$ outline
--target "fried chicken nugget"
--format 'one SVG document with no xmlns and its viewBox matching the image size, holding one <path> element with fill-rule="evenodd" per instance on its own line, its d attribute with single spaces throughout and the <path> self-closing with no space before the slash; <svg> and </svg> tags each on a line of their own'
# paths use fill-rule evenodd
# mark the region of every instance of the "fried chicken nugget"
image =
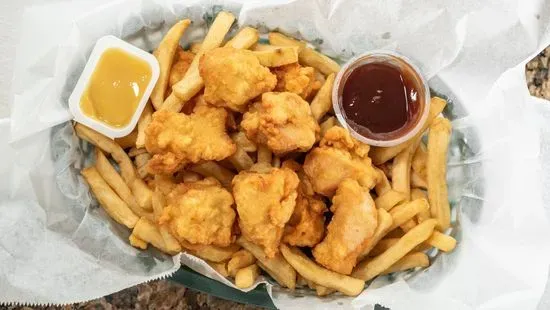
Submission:
<svg viewBox="0 0 550 310">
<path fill-rule="evenodd" d="M 297 63 L 290 64 L 273 68 L 272 71 L 277 77 L 277 84 L 274 91 L 285 92 L 289 92 L 297 94 L 305 100 L 309 100 L 316 90 L 317 91 L 321 86 L 321 82 L 316 79 L 315 69 L 311 67 L 303 67 Z"/>
<path fill-rule="evenodd" d="M 200 59 L 199 70 L 205 85 L 204 97 L 207 102 L 213 105 L 221 107 L 225 107 L 238 112 L 244 112 L 249 101 L 263 93 L 273 90 L 277 82 L 275 75 L 270 72 L 268 68 L 261 65 L 252 51 L 225 47 L 221 48 L 216 48 L 208 52 Z"/>
<path fill-rule="evenodd" d="M 177 51 L 170 73 L 169 79 L 169 83 L 170 87 L 182 80 L 187 71 L 188 70 L 195 55 L 194 53 L 187 51 L 182 50 L 180 47 Z"/>
<path fill-rule="evenodd" d="M 361 186 L 368 188 L 373 188 L 377 183 L 379 176 L 377 172 L 372 165 L 370 158 L 368 156 L 369 146 L 353 139 L 345 129 L 340 127 L 333 127 L 328 130 L 321 141 L 319 146 L 310 151 L 306 157 L 303 167 L 305 173 L 310 181 L 315 192 L 328 197 L 332 196 L 341 182 L 345 179 L 350 178 L 358 181 Z"/>
<path fill-rule="evenodd" d="M 358 257 L 362 250 L 362 245 L 365 240 L 371 237 L 374 233 L 378 223 L 378 214 L 373 200 L 368 190 L 361 187 L 357 181 L 351 179 L 347 179 L 340 183 L 332 202 L 331 211 L 335 214 L 327 228 L 327 234 L 323 241 L 314 248 L 312 253 L 317 262 L 329 269 L 342 274 L 349 275 L 352 271 L 357 262 Z"/>
<path fill-rule="evenodd" d="M 148 152 L 154 155 L 148 163 L 149 171 L 154 174 L 170 174 L 182 168 L 189 163 L 196 163 L 203 160 L 221 160 L 233 154 L 236 150 L 236 146 L 227 133 L 225 127 L 227 115 L 227 111 L 223 109 L 210 107 L 201 105 L 196 107 L 193 113 L 189 115 L 162 110 L 155 112 L 152 121 L 146 129 L 145 145 Z"/>
<path fill-rule="evenodd" d="M 242 235 L 250 241 L 262 247 L 266 255 L 271 258 L 279 251 L 279 246 L 283 233 L 284 226 L 289 220 L 296 205 L 297 189 L 299 182 L 298 177 L 294 171 L 286 168 L 273 168 L 268 173 L 248 172 L 244 171 L 233 178 L 233 193 L 237 207 L 239 225 Z"/>
<path fill-rule="evenodd" d="M 236 217 L 233 207 L 234 201 L 231 193 L 222 187 L 218 181 L 212 178 L 208 178 L 198 181 L 179 184 L 167 197 L 167 207 L 163 209 L 162 215 L 159 219 L 160 225 L 167 225 L 172 233 L 180 242 L 185 241 L 192 244 L 211 245 L 224 247 L 229 245 L 234 242 L 235 238 L 232 232 L 232 228 Z"/>
<path fill-rule="evenodd" d="M 260 102 L 255 103 L 243 116 L 241 125 L 248 138 L 259 144 L 267 145 L 276 155 L 283 155 L 292 151 L 306 152 L 313 146 L 320 131 L 318 124 L 313 117 L 308 103 L 299 96 L 293 93 L 285 92 L 281 93 L 269 92 L 263 94 Z"/>
</svg>

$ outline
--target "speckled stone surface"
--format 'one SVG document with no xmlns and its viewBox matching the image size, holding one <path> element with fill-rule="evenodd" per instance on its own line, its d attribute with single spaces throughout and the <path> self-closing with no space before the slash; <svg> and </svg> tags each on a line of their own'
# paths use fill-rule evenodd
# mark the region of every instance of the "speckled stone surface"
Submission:
<svg viewBox="0 0 550 310">
<path fill-rule="evenodd" d="M 186 288 L 176 283 L 166 280 L 161 280 L 139 285 L 105 297 L 90 302 L 61 307 L 40 307 L 0 306 L 0 310 L 51 310 L 55 309 L 70 310 L 76 309 L 95 310 L 135 309 L 142 310 L 149 309 L 162 310 L 175 309 L 173 310 L 202 309 L 211 309 L 220 310 L 233 309 L 242 310 L 261 309 L 261 308 L 250 306 L 228 301 Z M 550 59 L 550 47 L 548 47 L 535 58 L 526 65 L 526 77 L 528 86 L 532 95 L 544 98 L 550 100 L 550 77 L 549 73 Z"/>
</svg>

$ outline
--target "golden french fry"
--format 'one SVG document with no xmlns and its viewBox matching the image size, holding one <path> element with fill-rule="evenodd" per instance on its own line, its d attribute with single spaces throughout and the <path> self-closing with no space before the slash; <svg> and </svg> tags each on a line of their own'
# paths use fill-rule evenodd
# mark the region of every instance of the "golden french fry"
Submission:
<svg viewBox="0 0 550 310">
<path fill-rule="evenodd" d="M 375 257 L 371 260 L 365 260 L 355 267 L 352 276 L 366 281 L 370 280 L 386 270 L 396 263 L 403 257 L 417 246 L 429 238 L 433 232 L 437 222 L 433 219 L 429 219 L 418 225 L 408 232 L 396 243 L 383 253 Z"/>
<path fill-rule="evenodd" d="M 412 163 L 411 165 L 413 170 L 419 175 L 425 178 L 426 174 L 427 154 L 427 149 L 424 143 L 420 143 L 416 149 L 416 150 L 413 156 Z"/>
<path fill-rule="evenodd" d="M 428 157 L 427 168 L 428 196 L 430 203 L 430 208 L 431 216 L 438 220 L 438 229 L 443 231 L 450 227 L 450 210 L 447 187 L 446 176 L 447 154 L 450 140 L 451 130 L 451 123 L 445 118 L 436 118 L 430 128 L 428 139 Z"/>
<path fill-rule="evenodd" d="M 165 248 L 166 248 L 165 252 L 170 254 L 173 253 L 178 253 L 182 251 L 182 248 L 179 242 L 172 234 L 168 229 L 166 226 L 159 226 L 158 228 L 162 237 L 164 241 Z"/>
<path fill-rule="evenodd" d="M 259 61 L 261 65 L 268 67 L 277 67 L 298 62 L 298 48 L 290 46 L 288 47 L 279 47 L 275 49 L 266 50 L 262 51 L 255 51 L 253 52 L 256 57 Z"/>
<path fill-rule="evenodd" d="M 429 205 L 426 199 L 421 198 L 410 202 L 399 205 L 394 208 L 389 212 L 392 217 L 393 221 L 392 228 L 391 226 L 390 231 L 404 224 L 415 217 L 418 213 L 425 210 L 429 210 Z"/>
<path fill-rule="evenodd" d="M 431 100 L 429 114 L 428 118 L 426 122 L 416 136 L 405 142 L 395 146 L 391 147 L 375 147 L 371 148 L 369 155 L 375 165 L 379 165 L 384 163 L 393 158 L 402 151 L 413 143 L 422 136 L 431 123 L 443 110 L 447 103 L 444 99 L 437 97 L 432 97 Z"/>
<path fill-rule="evenodd" d="M 200 174 L 190 171 L 183 171 L 181 175 L 181 180 L 184 182 L 194 182 L 198 181 L 202 179 L 202 177 Z"/>
<path fill-rule="evenodd" d="M 337 273 L 320 266 L 311 260 L 297 248 L 282 244 L 280 248 L 282 254 L 292 267 L 303 277 L 310 280 L 319 285 L 335 289 L 349 296 L 356 296 L 360 294 L 364 287 L 364 282 L 358 279 Z"/>
<path fill-rule="evenodd" d="M 406 255 L 390 267 L 381 273 L 381 275 L 385 275 L 391 273 L 402 271 L 418 267 L 428 267 L 430 264 L 429 259 L 427 255 L 421 252 L 414 252 Z"/>
<path fill-rule="evenodd" d="M 91 143 L 105 152 L 111 154 L 112 158 L 118 163 L 121 173 L 121 175 L 125 182 L 130 188 L 139 206 L 148 211 L 152 209 L 151 202 L 152 192 L 142 179 L 139 178 L 136 170 L 127 154 L 116 142 L 89 128 L 79 123 L 75 125 L 76 134 L 82 139 Z"/>
<path fill-rule="evenodd" d="M 416 171 L 412 170 L 410 173 L 411 186 L 414 188 L 422 189 L 427 190 L 428 186 L 427 184 L 427 180 L 419 175 Z"/>
<path fill-rule="evenodd" d="M 126 136 L 118 138 L 115 138 L 115 142 L 122 148 L 125 149 L 130 148 L 135 146 L 137 137 L 137 130 L 135 130 Z"/>
<path fill-rule="evenodd" d="M 414 200 L 422 198 L 427 199 L 427 195 L 424 191 L 417 188 L 413 188 L 412 190 L 411 188 L 411 200 Z M 428 210 L 426 211 L 421 211 L 417 216 L 417 222 L 420 223 L 430 218 L 430 211 Z"/>
<path fill-rule="evenodd" d="M 229 277 L 229 274 L 227 270 L 227 264 L 224 262 L 218 262 L 220 263 L 212 262 L 207 262 L 213 269 L 224 277 Z"/>
<path fill-rule="evenodd" d="M 268 35 L 268 39 L 271 46 L 295 46 L 299 48 L 299 52 L 302 52 L 306 47 L 306 43 L 288 37 L 280 33 L 274 32 L 270 32 Z"/>
<path fill-rule="evenodd" d="M 228 46 L 237 49 L 247 49 L 257 43 L 259 39 L 259 33 L 257 29 L 250 27 L 244 27 L 230 40 L 223 46 Z"/>
<path fill-rule="evenodd" d="M 151 158 L 151 155 L 148 153 L 141 153 L 143 154 L 136 155 L 134 159 L 135 165 L 137 168 L 138 176 L 142 179 L 144 179 L 149 173 L 148 169 L 147 164 Z"/>
<path fill-rule="evenodd" d="M 148 126 L 151 123 L 152 119 L 153 109 L 150 103 L 147 103 L 138 121 L 137 126 L 137 136 L 135 144 L 137 149 L 145 148 L 145 131 Z"/>
<path fill-rule="evenodd" d="M 133 228 L 139 220 L 138 216 L 134 214 L 127 204 L 113 191 L 101 176 L 95 167 L 90 167 L 82 170 L 81 173 L 89 185 L 100 204 L 113 220 L 129 228 Z"/>
<path fill-rule="evenodd" d="M 392 188 L 396 191 L 405 194 L 406 199 L 410 201 L 410 179 L 411 165 L 412 159 L 414 152 L 417 143 L 413 143 L 406 148 L 394 158 L 392 169 Z"/>
<path fill-rule="evenodd" d="M 137 148 L 133 147 L 129 150 L 128 155 L 130 157 L 134 157 L 141 154 L 147 153 L 147 150 L 144 148 Z"/>
<path fill-rule="evenodd" d="M 265 255 L 264 250 L 260 247 L 247 240 L 242 236 L 237 239 L 237 243 L 256 257 L 257 261 L 256 263 L 272 277 L 282 286 L 292 289 L 296 288 L 296 272 L 288 262 L 283 257 L 281 253 L 277 253 L 273 258 L 269 258 Z"/>
<path fill-rule="evenodd" d="M 234 142 L 245 151 L 248 152 L 256 152 L 257 148 L 256 144 L 249 139 L 248 138 L 244 132 L 240 131 L 232 134 L 231 133 L 231 137 Z"/>
<path fill-rule="evenodd" d="M 401 225 L 400 224 L 400 228 L 405 232 L 407 232 L 409 231 L 417 225 L 417 224 L 413 216 L 413 218 L 409 220 Z M 429 210 L 429 206 L 428 208 L 425 210 Z"/>
<path fill-rule="evenodd" d="M 153 213 L 154 217 L 156 223 L 157 222 L 162 213 L 163 210 L 166 204 L 165 199 L 165 198 L 159 188 L 154 188 L 156 189 L 153 191 L 152 202 Z"/>
<path fill-rule="evenodd" d="M 378 224 L 374 233 L 369 239 L 365 240 L 361 246 L 362 250 L 360 256 L 359 254 L 358 261 L 359 261 L 366 257 L 372 250 L 389 231 L 393 223 L 392 216 L 388 212 L 383 209 L 378 209 Z"/>
<path fill-rule="evenodd" d="M 248 251 L 244 249 L 241 249 L 233 255 L 227 264 L 227 270 L 229 274 L 229 275 L 234 277 L 238 270 L 244 268 L 253 264 L 256 262 L 256 258 Z"/>
<path fill-rule="evenodd" d="M 323 137 L 328 130 L 329 129 L 335 126 L 337 126 L 339 125 L 337 120 L 336 117 L 332 116 L 328 118 L 320 124 L 320 137 Z"/>
<path fill-rule="evenodd" d="M 241 269 L 236 272 L 235 277 L 235 285 L 239 288 L 247 288 L 253 285 L 256 280 L 260 274 L 260 271 L 257 264 L 253 264 L 249 266 Z"/>
<path fill-rule="evenodd" d="M 194 42 L 190 44 L 190 46 L 189 51 L 195 54 L 199 53 L 200 50 L 202 45 L 202 42 Z"/>
<path fill-rule="evenodd" d="M 228 159 L 235 168 L 237 171 L 246 170 L 250 169 L 254 163 L 252 159 L 248 154 L 246 151 L 244 151 L 237 143 L 237 147 L 235 153 L 231 155 Z"/>
<path fill-rule="evenodd" d="M 234 173 L 213 161 L 207 161 L 193 166 L 188 169 L 206 177 L 213 177 L 219 181 L 223 186 L 227 188 L 231 188 L 231 183 L 234 176 Z"/>
<path fill-rule="evenodd" d="M 135 225 L 132 234 L 144 241 L 151 244 L 158 249 L 167 254 L 174 255 L 180 252 L 181 248 L 178 243 L 176 247 L 177 248 L 169 247 L 166 242 L 158 227 L 156 226 L 149 220 L 142 216 Z"/>
<path fill-rule="evenodd" d="M 377 194 L 379 197 L 387 193 L 392 190 L 391 184 L 388 179 L 386 175 L 381 169 L 377 168 L 375 168 L 379 174 L 379 181 L 375 186 L 375 190 Z"/>
<path fill-rule="evenodd" d="M 386 210 L 387 211 L 391 210 L 394 207 L 400 203 L 406 201 L 407 199 L 405 195 L 405 194 L 390 189 L 380 196 L 375 199 L 375 204 L 377 208 Z"/>
<path fill-rule="evenodd" d="M 147 242 L 143 241 L 133 234 L 132 233 L 129 237 L 130 244 L 134 247 L 144 250 L 146 250 L 148 245 Z"/>
<path fill-rule="evenodd" d="M 337 290 L 334 290 L 334 289 L 319 285 L 316 285 L 315 288 L 317 296 L 324 297 L 322 296 L 327 296 L 335 292 Z"/>
<path fill-rule="evenodd" d="M 453 250 L 456 246 L 456 239 L 448 235 L 442 233 L 438 231 L 434 231 L 430 238 L 424 242 L 440 250 L 445 252 L 449 252 Z"/>
<path fill-rule="evenodd" d="M 191 244 L 185 241 L 182 241 L 181 244 L 186 251 L 193 255 L 203 259 L 209 261 L 217 263 L 224 262 L 228 261 L 239 249 L 240 251 L 240 246 L 233 244 L 227 247 L 221 247 L 210 245 L 205 245 Z"/>
<path fill-rule="evenodd" d="M 373 256 L 371 257 L 377 256 L 384 252 L 392 246 L 399 241 L 399 238 L 387 238 L 380 240 L 373 249 L 369 252 L 369 256 Z"/>
<path fill-rule="evenodd" d="M 231 13 L 222 11 L 216 17 L 201 45 L 199 52 L 197 53 L 183 79 L 177 83 L 172 88 L 172 93 L 166 100 L 162 106 L 162 109 L 175 112 L 179 112 L 186 103 L 204 87 L 204 82 L 199 73 L 199 62 L 201 57 L 206 52 L 220 46 L 225 36 L 229 30 L 235 19 L 235 17 Z"/>
<path fill-rule="evenodd" d="M 127 184 L 124 181 L 120 175 L 115 169 L 100 149 L 96 148 L 95 152 L 96 158 L 96 162 L 95 167 L 101 176 L 107 183 L 116 193 L 128 206 L 134 213 L 140 217 L 148 215 L 148 212 L 140 208 L 136 200 Z"/>
<path fill-rule="evenodd" d="M 311 48 L 307 47 L 306 43 L 298 41 L 294 39 L 288 37 L 280 33 L 272 32 L 267 36 L 271 45 L 280 46 L 295 46 L 299 48 L 299 61 L 301 64 L 315 68 L 324 74 L 327 75 L 338 72 L 340 70 L 340 66 L 334 61 L 328 57 L 316 51 Z"/>
<path fill-rule="evenodd" d="M 264 145 L 260 145 L 258 146 L 257 157 L 257 163 L 262 164 L 267 164 L 270 166 L 271 166 L 272 158 L 272 153 L 270 149 L 266 146 Z"/>
<path fill-rule="evenodd" d="M 279 47 L 277 46 L 272 45 L 268 44 L 264 44 L 258 43 L 254 45 L 253 45 L 251 49 L 254 51 L 266 51 L 276 49 Z"/>
<path fill-rule="evenodd" d="M 185 19 L 178 22 L 170 28 L 161 41 L 154 54 L 159 63 L 160 73 L 158 80 L 150 96 L 151 101 L 156 110 L 160 109 L 164 101 L 165 94 L 168 84 L 169 77 L 173 62 L 174 56 L 179 45 L 179 41 L 185 31 L 191 22 L 189 19 Z"/>
<path fill-rule="evenodd" d="M 332 91 L 334 83 L 335 78 L 335 74 L 330 74 L 327 78 L 322 86 L 317 93 L 312 101 L 310 106 L 312 113 L 313 117 L 319 122 L 319 121 L 326 113 L 332 109 Z"/>
<path fill-rule="evenodd" d="M 249 170 L 250 172 L 267 173 L 269 173 L 272 169 L 271 163 L 255 163 Z"/>
</svg>

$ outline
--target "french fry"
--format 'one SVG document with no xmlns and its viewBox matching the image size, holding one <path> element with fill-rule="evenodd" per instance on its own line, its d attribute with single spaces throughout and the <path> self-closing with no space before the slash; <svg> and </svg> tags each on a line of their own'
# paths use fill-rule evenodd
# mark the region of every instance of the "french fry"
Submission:
<svg viewBox="0 0 550 310">
<path fill-rule="evenodd" d="M 229 274 L 227 270 L 227 264 L 224 262 L 217 263 L 215 262 L 207 262 L 213 269 L 224 277 L 229 277 Z"/>
<path fill-rule="evenodd" d="M 154 192 L 153 190 L 152 203 L 153 213 L 155 222 L 157 222 L 160 217 L 165 206 L 166 205 L 165 198 L 159 188 L 155 188 Z"/>
<path fill-rule="evenodd" d="M 407 200 L 405 194 L 390 189 L 380 196 L 375 199 L 375 204 L 377 208 L 382 209 L 389 211 L 398 204 Z"/>
<path fill-rule="evenodd" d="M 201 175 L 195 172 L 189 171 L 183 171 L 181 176 L 181 180 L 184 182 L 194 182 L 198 181 L 202 179 Z"/>
<path fill-rule="evenodd" d="M 421 252 L 414 252 L 406 255 L 390 267 L 381 273 L 381 275 L 384 275 L 392 273 L 406 270 L 419 267 L 428 267 L 430 264 L 429 259 L 427 255 Z"/>
<path fill-rule="evenodd" d="M 430 238 L 424 242 L 444 252 L 449 252 L 453 250 L 456 246 L 456 242 L 458 242 L 453 237 L 449 236 L 438 231 L 434 231 Z"/>
<path fill-rule="evenodd" d="M 208 51 L 220 46 L 225 36 L 229 30 L 235 19 L 235 18 L 231 13 L 222 11 L 217 15 L 204 40 L 201 44 L 199 52 L 197 53 L 183 79 L 172 87 L 172 93 L 165 101 L 162 106 L 162 109 L 164 109 L 175 112 L 179 112 L 187 102 L 201 90 L 204 86 L 204 82 L 199 73 L 199 62 L 201 57 Z"/>
<path fill-rule="evenodd" d="M 140 218 L 135 214 L 132 211 L 128 206 L 109 186 L 101 176 L 95 167 L 90 167 L 82 170 L 81 171 L 82 176 L 84 177 L 100 204 L 113 220 L 129 228 L 133 228 Z"/>
<path fill-rule="evenodd" d="M 404 232 L 408 232 L 409 231 L 417 225 L 416 220 L 415 222 L 414 216 L 413 218 L 404 223 L 405 224 L 400 225 L 400 227 Z M 429 207 L 426 209 L 429 210 Z"/>
<path fill-rule="evenodd" d="M 386 175 L 381 169 L 377 168 L 374 168 L 378 171 L 379 175 L 379 182 L 375 185 L 375 189 L 376 193 L 379 197 L 387 193 L 392 190 L 392 188 L 391 184 L 386 176 Z M 401 202 L 400 200 L 398 203 Z"/>
<path fill-rule="evenodd" d="M 364 282 L 358 279 L 337 273 L 320 266 L 311 260 L 297 248 L 282 244 L 280 248 L 281 252 L 290 265 L 303 277 L 312 281 L 315 283 L 328 288 L 332 288 L 337 290 L 348 296 L 356 296 L 360 294 L 364 287 Z"/>
<path fill-rule="evenodd" d="M 186 251 L 193 255 L 203 259 L 209 261 L 217 263 L 224 262 L 228 261 L 239 249 L 240 251 L 240 246 L 233 244 L 227 247 L 220 247 L 211 245 L 207 245 L 191 244 L 185 241 L 182 241 L 181 244 Z"/>
<path fill-rule="evenodd" d="M 115 138 L 115 142 L 122 148 L 125 149 L 130 148 L 135 146 L 137 137 L 137 130 L 135 130 L 126 136 L 118 138 Z"/>
<path fill-rule="evenodd" d="M 260 271 L 257 264 L 253 264 L 249 266 L 241 269 L 236 272 L 235 277 L 235 285 L 239 288 L 247 288 L 253 285 L 260 273 Z"/>
<path fill-rule="evenodd" d="M 145 131 L 148 126 L 151 122 L 152 120 L 153 108 L 152 108 L 150 103 L 147 103 L 138 121 L 137 126 L 137 136 L 135 144 L 136 148 L 140 149 L 141 148 L 145 148 Z"/>
<path fill-rule="evenodd" d="M 413 188 L 412 190 L 411 188 L 411 200 L 414 200 L 422 198 L 427 199 L 427 195 L 424 191 L 417 188 Z M 421 211 L 417 216 L 417 222 L 420 223 L 430 218 L 430 211 L 428 210 L 426 211 Z"/>
<path fill-rule="evenodd" d="M 256 262 L 256 258 L 248 251 L 244 249 L 242 249 L 237 252 L 233 254 L 233 255 L 227 264 L 227 270 L 230 276 L 234 277 L 238 270 L 244 268 L 253 264 Z"/>
<path fill-rule="evenodd" d="M 451 132 L 451 123 L 445 118 L 437 118 L 430 127 L 428 138 L 428 157 L 427 168 L 428 196 L 430 203 L 430 211 L 433 218 L 437 219 L 438 223 L 437 227 L 441 232 L 450 227 L 450 208 L 448 198 L 446 175 L 447 153 L 448 150 Z"/>
<path fill-rule="evenodd" d="M 242 236 L 237 239 L 237 243 L 256 257 L 257 261 L 256 263 L 277 281 L 282 286 L 292 289 L 296 288 L 296 272 L 293 268 L 284 258 L 281 253 L 277 253 L 273 258 L 269 258 L 265 255 L 264 250 L 260 247 L 247 240 Z"/>
<path fill-rule="evenodd" d="M 179 242 L 169 231 L 167 227 L 165 226 L 159 226 L 158 229 L 164 241 L 164 244 L 167 250 L 166 252 L 169 254 L 174 253 L 178 253 L 182 251 L 182 248 Z"/>
<path fill-rule="evenodd" d="M 306 48 L 306 43 L 301 41 L 296 40 L 292 38 L 290 38 L 280 33 L 274 32 L 270 32 L 268 35 L 268 39 L 271 46 L 294 46 L 298 47 L 300 53 L 301 52 Z"/>
<path fill-rule="evenodd" d="M 429 238 L 433 232 L 437 222 L 433 219 L 429 219 L 418 225 L 408 232 L 396 243 L 386 251 L 370 260 L 366 260 L 358 264 L 352 273 L 353 277 L 367 281 L 372 279 L 392 266 L 417 246 Z"/>
<path fill-rule="evenodd" d="M 338 122 L 336 118 L 337 117 L 332 116 L 328 118 L 320 124 L 320 137 L 323 137 L 328 130 L 329 129 L 335 126 L 338 126 Z"/>
<path fill-rule="evenodd" d="M 340 70 L 340 66 L 334 61 L 328 57 L 308 47 L 305 43 L 288 37 L 280 33 L 272 32 L 267 36 L 271 45 L 280 46 L 295 46 L 299 48 L 299 61 L 301 64 L 315 68 L 324 74 L 327 75 L 338 72 Z"/>
<path fill-rule="evenodd" d="M 253 52 L 256 57 L 259 61 L 261 65 L 268 67 L 277 67 L 298 62 L 298 48 L 290 46 L 288 47 L 280 47 L 273 49 L 261 51 L 255 51 Z"/>
<path fill-rule="evenodd" d="M 384 163 L 393 158 L 402 151 L 416 141 L 420 137 L 422 136 L 431 123 L 443 110 L 447 103 L 444 99 L 437 97 L 432 97 L 431 100 L 429 114 L 428 118 L 426 122 L 416 136 L 405 142 L 395 146 L 391 147 L 375 147 L 371 148 L 369 155 L 375 165 L 379 165 Z"/>
<path fill-rule="evenodd" d="M 145 216 L 149 213 L 140 208 L 136 200 L 127 184 L 124 181 L 120 175 L 115 169 L 100 149 L 96 148 L 95 152 L 96 162 L 95 167 L 100 175 L 105 181 L 137 216 Z"/>
<path fill-rule="evenodd" d="M 252 159 L 244 149 L 242 148 L 237 144 L 236 152 L 229 157 L 228 159 L 235 168 L 239 171 L 250 169 L 254 163 Z"/>
<path fill-rule="evenodd" d="M 148 211 L 152 209 L 151 202 L 152 192 L 144 181 L 138 177 L 137 172 L 126 152 L 114 141 L 87 127 L 79 123 L 75 125 L 76 134 L 82 139 L 91 143 L 105 152 L 111 154 L 112 158 L 118 163 L 121 173 L 121 175 L 125 182 L 130 188 L 139 206 Z"/>
<path fill-rule="evenodd" d="M 172 255 L 174 255 L 181 251 L 181 248 L 177 242 L 175 247 L 169 247 L 160 231 L 158 227 L 156 226 L 150 221 L 144 217 L 142 217 L 136 223 L 132 233 L 134 235 L 140 239 L 152 245 L 163 252 Z"/>
<path fill-rule="evenodd" d="M 268 44 L 264 44 L 258 43 L 251 47 L 251 49 L 254 51 L 266 51 L 276 49 L 279 47 L 277 46 L 272 45 Z"/>
<path fill-rule="evenodd" d="M 147 242 L 143 241 L 133 234 L 132 233 L 129 237 L 130 244 L 134 247 L 144 250 L 146 250 L 148 245 Z"/>
<path fill-rule="evenodd" d="M 257 29 L 250 27 L 244 27 L 230 40 L 223 46 L 232 47 L 236 49 L 247 49 L 257 43 L 259 39 L 259 33 Z"/>
<path fill-rule="evenodd" d="M 419 175 L 416 171 L 412 170 L 410 173 L 411 186 L 414 188 L 422 189 L 427 190 L 428 187 L 427 180 Z"/>
<path fill-rule="evenodd" d="M 189 51 L 195 54 L 199 53 L 200 50 L 202 45 L 202 42 L 194 42 L 190 44 L 190 46 Z"/>
<path fill-rule="evenodd" d="M 148 169 L 147 164 L 151 158 L 151 155 L 148 153 L 144 153 L 137 155 L 134 160 L 135 164 L 137 168 L 138 176 L 142 179 L 144 179 L 149 173 Z"/>
<path fill-rule="evenodd" d="M 272 153 L 270 149 L 266 146 L 264 145 L 260 145 L 258 146 L 257 157 L 257 163 L 262 164 L 269 164 L 271 167 L 272 157 Z"/>
<path fill-rule="evenodd" d="M 244 132 L 240 131 L 239 132 L 233 133 L 231 135 L 232 140 L 245 151 L 248 152 L 256 152 L 257 148 L 256 144 L 249 139 L 248 138 Z"/>
<path fill-rule="evenodd" d="M 369 256 L 373 256 L 371 257 L 377 256 L 384 252 L 392 246 L 399 241 L 399 238 L 386 238 L 379 241 L 374 248 L 370 251 Z"/>
<path fill-rule="evenodd" d="M 193 166 L 188 169 L 192 171 L 207 177 L 213 177 L 219 181 L 223 186 L 230 189 L 232 180 L 234 176 L 234 173 L 213 161 L 207 161 Z"/>
<path fill-rule="evenodd" d="M 405 203 L 397 206 L 390 211 L 390 215 L 392 216 L 393 222 L 392 226 L 390 229 L 390 231 L 402 225 L 412 219 L 420 212 L 424 210 L 429 210 L 429 205 L 426 199 L 421 198 L 407 203 Z"/>
<path fill-rule="evenodd" d="M 141 154 L 147 153 L 147 150 L 144 148 L 137 148 L 133 147 L 129 150 L 128 155 L 130 157 L 134 157 Z"/>
<path fill-rule="evenodd" d="M 410 201 L 410 179 L 411 165 L 412 159 L 417 143 L 414 142 L 406 148 L 394 158 L 392 169 L 392 186 L 393 190 L 405 194 L 406 199 Z"/>
<path fill-rule="evenodd" d="M 428 157 L 427 153 L 427 149 L 424 143 L 419 143 L 419 144 L 414 153 L 411 165 L 413 170 L 420 176 L 424 178 L 426 177 L 426 171 L 427 157 Z"/>
<path fill-rule="evenodd" d="M 335 78 L 335 74 L 330 74 L 325 81 L 315 96 L 310 105 L 313 117 L 319 122 L 319 121 L 326 113 L 332 109 L 332 91 L 334 83 Z"/>
<path fill-rule="evenodd" d="M 249 170 L 250 172 L 267 173 L 269 173 L 272 169 L 271 163 L 255 163 Z"/>
<path fill-rule="evenodd" d="M 371 251 L 390 230 L 393 223 L 393 219 L 389 213 L 383 209 L 378 209 L 378 224 L 374 233 L 371 237 L 364 241 L 361 247 L 361 251 L 358 257 L 358 261 L 359 261 L 366 257 Z"/>
<path fill-rule="evenodd" d="M 179 41 L 185 31 L 191 23 L 190 19 L 185 19 L 178 22 L 170 28 L 161 41 L 154 54 L 159 63 L 160 73 L 157 83 L 152 91 L 150 99 L 156 110 L 160 109 L 164 101 L 165 94 L 168 84 L 169 77 L 176 51 L 179 46 Z"/>
<path fill-rule="evenodd" d="M 273 158 L 272 163 L 272 167 L 279 168 L 281 167 L 281 161 L 280 157 L 276 156 L 274 157 Z"/>
</svg>

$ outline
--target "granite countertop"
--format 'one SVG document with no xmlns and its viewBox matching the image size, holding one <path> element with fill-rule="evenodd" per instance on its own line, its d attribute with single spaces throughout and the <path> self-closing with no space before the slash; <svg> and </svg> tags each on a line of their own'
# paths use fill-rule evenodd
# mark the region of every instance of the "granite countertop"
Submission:
<svg viewBox="0 0 550 310">
<path fill-rule="evenodd" d="M 168 280 L 160 280 L 136 286 L 91 302 L 83 303 L 61 307 L 40 307 L 0 306 L 0 310 L 24 310 L 39 309 L 43 310 L 58 309 L 68 310 L 77 309 L 106 309 L 110 310 L 121 309 L 200 309 L 261 309 L 257 307 L 250 306 L 228 301 L 206 294 L 189 289 Z M 529 89 L 532 95 L 550 100 L 550 80 L 549 76 L 550 56 L 550 47 L 548 47 L 535 58 L 526 65 L 526 78 Z"/>
</svg>

